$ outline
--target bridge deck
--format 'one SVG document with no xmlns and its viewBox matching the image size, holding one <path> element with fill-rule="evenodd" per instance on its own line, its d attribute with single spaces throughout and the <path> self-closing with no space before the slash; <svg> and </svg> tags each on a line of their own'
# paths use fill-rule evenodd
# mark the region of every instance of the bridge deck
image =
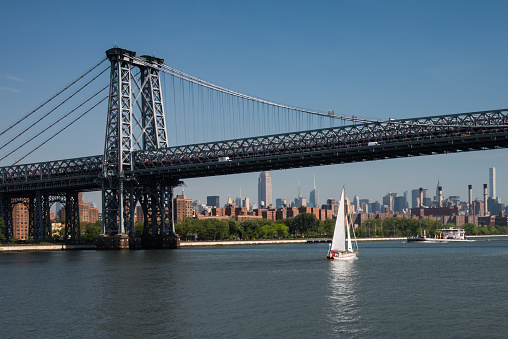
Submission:
<svg viewBox="0 0 508 339">
<path fill-rule="evenodd" d="M 127 177 L 137 177 L 156 176 L 178 179 L 268 170 L 315 166 L 395 158 L 470 151 L 508 147 L 508 110 L 496 110 L 480 112 L 370 123 L 258 137 L 172 147 L 164 149 L 132 152 L 133 168 L 125 172 Z M 59 191 L 68 188 L 84 190 L 100 190 L 102 184 L 103 156 L 87 157 L 31 164 L 0 167 L 0 192 L 20 193 L 40 189 Z"/>
</svg>

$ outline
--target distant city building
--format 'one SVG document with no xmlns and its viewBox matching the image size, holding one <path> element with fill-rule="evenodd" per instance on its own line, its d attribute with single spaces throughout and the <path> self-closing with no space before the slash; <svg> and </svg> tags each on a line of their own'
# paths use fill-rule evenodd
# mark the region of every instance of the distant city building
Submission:
<svg viewBox="0 0 508 339">
<path fill-rule="evenodd" d="M 371 212 L 370 208 L 371 200 L 369 199 L 360 199 L 359 202 L 361 210 L 365 213 L 369 213 Z"/>
<path fill-rule="evenodd" d="M 495 167 L 491 167 L 493 168 L 489 168 L 489 198 L 496 199 L 496 171 Z"/>
<path fill-rule="evenodd" d="M 204 204 L 201 204 L 199 200 L 194 200 L 192 204 L 193 208 L 196 213 L 197 214 L 201 214 L 204 212 L 208 212 L 212 209 Z"/>
<path fill-rule="evenodd" d="M 377 201 L 374 202 L 369 204 L 369 213 L 380 213 L 381 211 L 381 204 Z"/>
<path fill-rule="evenodd" d="M 272 188 L 271 179 L 268 172 L 267 173 L 266 171 L 261 173 L 259 178 L 258 181 L 258 209 L 262 206 L 264 206 L 268 207 L 272 205 Z"/>
<path fill-rule="evenodd" d="M 383 206 L 385 206 L 389 208 L 391 210 L 393 210 L 394 204 L 394 198 L 398 196 L 398 194 L 396 193 L 390 193 L 383 197 Z"/>
<path fill-rule="evenodd" d="M 410 192 L 412 192 L 412 208 L 416 208 L 422 206 L 430 206 L 431 204 L 431 200 L 429 197 L 429 190 L 427 189 L 422 189 L 423 197 L 422 201 L 420 201 L 420 189 L 414 189 Z"/>
<path fill-rule="evenodd" d="M 210 207 L 220 207 L 220 201 L 219 196 L 207 196 L 207 203 L 206 205 Z"/>
<path fill-rule="evenodd" d="M 360 206 L 360 200 L 358 196 L 356 194 L 353 199 L 352 204 L 353 205 L 356 212 L 357 212 L 361 209 Z"/>
<path fill-rule="evenodd" d="M 284 207 L 285 203 L 285 199 L 277 198 L 276 201 L 276 209 L 278 209 Z"/>
<path fill-rule="evenodd" d="M 440 184 L 439 179 L 436 188 L 436 193 L 434 197 L 435 206 L 436 205 L 438 205 L 439 207 L 440 201 L 440 191 L 442 194 L 442 186 Z M 441 196 L 442 198 L 442 195 Z"/>
<path fill-rule="evenodd" d="M 235 205 L 233 201 L 232 200 L 230 195 L 228 195 L 228 199 L 226 204 L 225 207 L 235 207 Z"/>
<path fill-rule="evenodd" d="M 298 208 L 302 206 L 307 206 L 307 198 L 299 196 L 300 197 L 294 198 L 294 202 L 291 204 L 291 208 L 292 207 Z"/>
<path fill-rule="evenodd" d="M 407 200 L 406 196 L 397 196 L 393 198 L 393 212 L 401 214 L 405 213 L 405 212 L 407 209 Z"/>
<path fill-rule="evenodd" d="M 319 191 L 315 183 L 315 176 L 314 178 L 314 186 L 312 191 L 310 192 L 309 197 L 309 201 L 312 205 L 312 207 L 319 207 L 320 205 L 319 195 Z"/>
<path fill-rule="evenodd" d="M 321 207 L 323 209 L 332 211 L 332 214 L 337 215 L 338 211 L 338 203 L 336 199 L 327 199 L 327 203 Z"/>
</svg>

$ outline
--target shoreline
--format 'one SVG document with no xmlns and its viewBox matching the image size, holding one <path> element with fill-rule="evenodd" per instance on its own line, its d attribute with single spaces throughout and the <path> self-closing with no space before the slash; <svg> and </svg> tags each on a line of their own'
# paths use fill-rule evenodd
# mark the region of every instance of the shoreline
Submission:
<svg viewBox="0 0 508 339">
<path fill-rule="evenodd" d="M 270 245 L 279 244 L 316 243 L 331 243 L 331 238 L 316 238 L 312 239 L 292 239 L 270 240 L 237 240 L 215 241 L 190 241 L 180 242 L 180 247 L 209 247 L 232 246 L 243 246 L 247 245 L 251 246 L 256 245 Z M 356 239 L 357 242 L 376 241 L 399 241 L 406 240 L 406 237 L 397 237 L 393 238 L 366 238 Z"/>
<path fill-rule="evenodd" d="M 267 240 L 235 240 L 213 241 L 180 241 L 180 248 L 213 247 L 236 246 L 247 246 L 270 245 L 298 244 L 327 243 L 331 243 L 331 238 L 310 238 L 306 239 L 289 239 Z M 22 245 L 6 245 L 0 246 L 0 253 L 5 252 L 39 251 L 53 251 L 76 250 L 94 250 L 96 249 L 95 245 L 77 245 L 55 244 L 24 244 Z M 357 242 L 380 241 L 403 241 L 407 240 L 407 237 L 379 237 L 375 238 L 362 238 L 356 239 Z M 472 235 L 467 238 L 481 238 L 504 237 L 508 237 L 508 235 Z"/>
</svg>

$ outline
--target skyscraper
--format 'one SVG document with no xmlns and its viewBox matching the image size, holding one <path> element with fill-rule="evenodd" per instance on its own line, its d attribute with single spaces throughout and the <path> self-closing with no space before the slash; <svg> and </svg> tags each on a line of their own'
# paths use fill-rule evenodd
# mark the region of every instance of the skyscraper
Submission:
<svg viewBox="0 0 508 339">
<path fill-rule="evenodd" d="M 315 183 L 315 175 L 314 177 L 314 187 L 312 191 L 310 192 L 309 199 L 310 203 L 314 204 L 313 205 L 313 207 L 320 207 L 319 195 L 319 191 Z"/>
<path fill-rule="evenodd" d="M 260 176 L 258 180 L 258 208 L 261 208 L 263 204 L 266 207 L 272 205 L 272 188 L 271 179 L 268 172 L 264 171 L 266 172 L 261 172 Z"/>
<path fill-rule="evenodd" d="M 495 167 L 491 167 L 493 168 L 489 168 L 489 197 L 493 199 L 496 199 L 496 174 Z"/>
</svg>

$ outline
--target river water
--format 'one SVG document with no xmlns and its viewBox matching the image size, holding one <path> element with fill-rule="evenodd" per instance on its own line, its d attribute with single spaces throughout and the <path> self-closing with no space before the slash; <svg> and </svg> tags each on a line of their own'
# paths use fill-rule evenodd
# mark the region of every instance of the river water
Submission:
<svg viewBox="0 0 508 339">
<path fill-rule="evenodd" d="M 327 244 L 268 245 L 209 248 L 186 248 L 178 250 L 125 251 L 84 251 L 0 253 L 0 332 L 4 338 L 46 337 L 109 338 L 133 337 L 186 338 L 347 338 L 386 337 L 449 338 L 506 337 L 508 330 L 508 239 L 491 239 L 468 243 L 422 244 L 388 241 L 360 243 L 359 259 L 351 262 L 326 261 Z"/>
</svg>

